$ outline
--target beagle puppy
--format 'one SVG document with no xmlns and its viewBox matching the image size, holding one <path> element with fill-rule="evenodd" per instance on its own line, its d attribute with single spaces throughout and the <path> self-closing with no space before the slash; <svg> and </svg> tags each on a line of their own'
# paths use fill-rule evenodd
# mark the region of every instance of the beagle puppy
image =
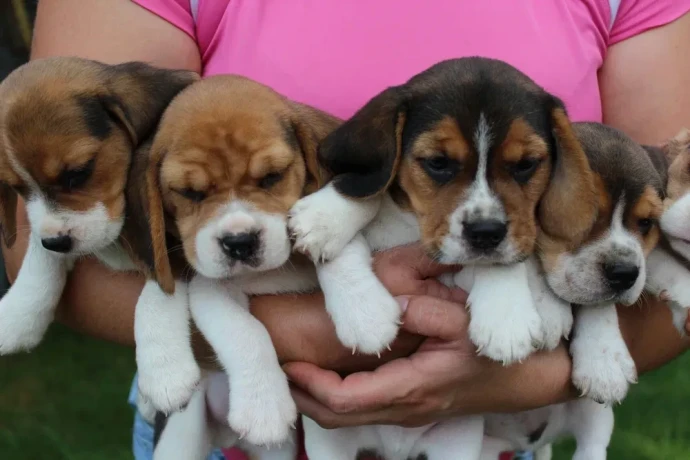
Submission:
<svg viewBox="0 0 690 460">
<path fill-rule="evenodd" d="M 472 314 L 468 333 L 482 355 L 509 364 L 541 348 L 554 348 L 569 332 L 573 321 L 570 306 L 552 293 L 542 275 L 538 259 L 534 256 L 540 232 L 574 248 L 585 238 L 596 218 L 597 198 L 594 177 L 561 102 L 516 69 L 503 62 L 481 58 L 462 58 L 439 63 L 400 86 L 383 91 L 323 141 L 319 151 L 321 164 L 335 177 L 324 189 L 301 200 L 292 210 L 290 223 L 296 235 L 296 245 L 315 259 L 337 261 L 339 248 L 363 237 L 374 251 L 421 240 L 431 256 L 443 264 L 463 264 L 464 270 L 444 281 L 469 289 L 468 306 Z M 362 451 L 374 451 L 388 460 L 424 457 L 430 460 L 450 458 L 477 459 L 481 454 L 484 417 L 464 417 L 413 429 L 385 426 L 324 430 L 305 417 L 305 445 L 310 459 L 352 460 Z M 349 216 L 346 222 L 336 220 L 335 214 Z"/>
<path fill-rule="evenodd" d="M 509 364 L 525 358 L 537 348 L 557 346 L 562 329 L 550 326 L 547 338 L 539 305 L 535 306 L 528 279 L 539 281 L 538 264 L 529 258 L 534 252 L 538 227 L 557 239 L 576 245 L 584 236 L 596 216 L 596 195 L 587 159 L 574 136 L 561 101 L 546 92 L 525 75 L 502 61 L 480 58 L 463 58 L 439 63 L 402 85 L 384 90 L 322 143 L 319 159 L 335 179 L 322 190 L 299 201 L 291 212 L 290 225 L 296 239 L 295 246 L 316 260 L 336 260 L 342 247 L 378 215 L 381 220 L 390 212 L 379 213 L 384 194 L 389 190 L 396 206 L 410 212 L 419 233 L 408 241 L 421 240 L 432 257 L 442 263 L 466 266 L 455 282 L 471 291 L 468 303 L 471 312 L 470 337 L 481 355 Z M 557 307 L 542 309 L 569 330 L 569 307 L 553 298 L 543 301 Z M 398 231 L 378 232 L 383 240 L 368 240 L 376 250 L 401 244 Z M 553 296 L 542 286 L 543 298 Z M 367 229 L 368 238 L 378 238 Z M 337 217 L 348 215 L 346 223 Z M 347 327 L 336 323 L 336 329 Z"/>
<path fill-rule="evenodd" d="M 570 343 L 570 351 L 573 358 L 573 383 L 582 393 L 599 402 L 609 404 L 622 401 L 626 394 L 630 383 L 635 383 L 637 376 L 636 368 L 619 329 L 616 304 L 632 305 L 638 300 L 644 288 L 646 279 L 646 258 L 657 245 L 661 233 L 658 223 L 662 213 L 663 179 L 665 172 L 662 162 L 652 158 L 653 151 L 645 149 L 618 130 L 595 123 L 576 123 L 575 132 L 587 155 L 594 174 L 598 198 L 597 216 L 586 237 L 579 245 L 574 246 L 545 234 L 539 238 L 539 254 L 548 285 L 558 297 L 576 306 L 574 335 Z"/>
<path fill-rule="evenodd" d="M 577 310 L 574 336 L 570 344 L 573 361 L 573 382 L 587 398 L 513 414 L 486 414 L 482 459 L 496 458 L 497 452 L 513 450 L 537 451 L 567 435 L 573 435 L 578 442 L 573 460 L 604 460 L 614 425 L 614 417 L 611 404 L 624 398 L 629 383 L 635 380 L 636 370 L 619 330 L 615 302 L 630 304 L 638 299 L 645 284 L 645 259 L 648 254 L 651 263 L 659 236 L 659 222 L 667 164 L 661 149 L 643 148 L 617 130 L 595 123 L 574 123 L 573 128 L 589 160 L 594 173 L 599 197 L 597 219 L 590 232 L 579 246 L 571 248 L 545 234 L 538 237 L 539 254 L 547 281 L 556 294 L 576 305 Z M 664 279 L 672 265 L 661 259 L 655 270 L 649 271 L 649 276 Z"/>
<path fill-rule="evenodd" d="M 661 159 L 661 167 L 667 167 L 666 184 L 666 195 L 664 201 L 664 210 L 660 222 L 662 237 L 660 244 L 649 256 L 647 262 L 647 281 L 646 290 L 668 302 L 675 326 L 681 334 L 685 335 L 685 327 L 690 307 L 690 163 L 690 130 L 684 129 L 660 148 L 648 147 L 649 150 L 658 152 L 656 157 Z"/>
<path fill-rule="evenodd" d="M 14 242 L 17 230 L 15 219 L 17 194 L 25 200 L 30 226 L 29 246 L 15 283 L 0 302 L 0 355 L 31 349 L 39 343 L 52 320 L 64 287 L 69 269 L 79 256 L 94 255 L 113 269 L 143 271 L 161 282 L 154 295 L 172 305 L 186 304 L 186 290 L 176 291 L 171 272 L 151 272 L 146 269 L 150 243 L 141 230 L 147 217 L 143 203 L 130 182 L 131 176 L 136 175 L 141 158 L 148 154 L 147 141 L 169 101 L 181 90 L 199 78 L 193 72 L 159 69 L 137 62 L 113 65 L 72 57 L 59 57 L 33 61 L 17 69 L 0 84 L 0 215 L 3 235 L 8 246 Z M 185 383 L 165 381 L 164 373 L 156 375 L 165 395 L 167 389 Z M 195 363 L 193 355 L 189 353 L 180 360 Z M 179 332 L 188 329 L 188 324 L 176 325 Z M 190 395 L 198 377 L 188 384 Z M 140 302 L 151 302 L 143 293 Z"/>
<path fill-rule="evenodd" d="M 228 425 L 251 445 L 279 444 L 291 436 L 290 428 L 298 414 L 270 338 L 262 324 L 250 314 L 248 295 L 312 291 L 321 283 L 328 296 L 346 299 L 355 291 L 370 297 L 364 302 L 367 306 L 393 304 L 395 319 L 400 316 L 400 308 L 373 274 L 368 248 L 351 265 L 334 267 L 332 271 L 340 274 L 349 269 L 343 278 L 330 280 L 328 263 L 316 269 L 308 259 L 292 254 L 292 246 L 287 227 L 288 212 L 297 200 L 323 183 L 325 176 L 317 162 L 317 144 L 341 122 L 313 108 L 289 100 L 263 85 L 242 77 L 228 75 L 209 78 L 191 86 L 177 96 L 165 112 L 154 140 L 146 184 L 153 233 L 162 232 L 167 214 L 179 237 L 185 257 L 195 273 L 189 285 L 189 301 L 192 319 L 215 351 L 220 365 L 228 374 L 230 384 Z M 153 245 L 155 265 L 168 263 L 165 247 Z M 187 415 L 193 420 L 192 410 L 171 416 L 178 419 Z"/>
</svg>

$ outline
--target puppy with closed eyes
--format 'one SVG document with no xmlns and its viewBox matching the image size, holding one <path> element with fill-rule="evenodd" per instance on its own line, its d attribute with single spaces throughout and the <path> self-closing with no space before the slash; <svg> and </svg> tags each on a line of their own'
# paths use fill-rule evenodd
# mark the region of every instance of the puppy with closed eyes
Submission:
<svg viewBox="0 0 690 460">
<path fill-rule="evenodd" d="M 663 203 L 664 209 L 660 222 L 662 233 L 660 244 L 649 256 L 647 262 L 647 290 L 667 301 L 672 313 L 674 325 L 681 334 L 685 335 L 685 327 L 690 306 L 690 130 L 684 128 L 673 138 L 660 147 L 646 147 L 651 151 L 656 151 L 662 168 L 667 167 L 666 184 L 666 195 Z"/>
<path fill-rule="evenodd" d="M 364 221 L 363 236 L 374 251 L 420 240 L 434 258 L 443 263 L 464 265 L 462 272 L 444 281 L 469 289 L 470 336 L 482 354 L 499 361 L 514 362 L 541 348 L 554 348 L 569 331 L 573 320 L 569 305 L 554 296 L 546 284 L 534 254 L 539 231 L 575 247 L 585 236 L 596 218 L 596 189 L 586 156 L 576 138 L 561 102 L 512 66 L 492 59 L 465 58 L 443 62 L 412 78 L 408 83 L 383 91 L 327 138 L 320 147 L 320 160 L 335 178 L 322 190 L 301 200 L 293 209 L 290 223 L 297 236 L 296 245 L 312 256 L 339 258 L 334 242 L 347 239 Z M 372 451 L 389 460 L 423 457 L 430 459 L 479 458 L 482 446 L 483 416 L 464 417 L 413 429 L 384 426 L 324 430 L 305 418 L 305 443 L 310 459 L 352 460 L 362 451 Z M 337 228 L 330 225 L 332 211 L 350 218 Z"/>
<path fill-rule="evenodd" d="M 317 144 L 341 122 L 311 107 L 290 101 L 263 85 L 238 76 L 217 76 L 193 85 L 176 97 L 164 114 L 154 141 L 146 185 L 151 215 L 152 234 L 164 227 L 167 214 L 179 236 L 186 259 L 196 273 L 190 283 L 189 299 L 192 318 L 215 352 L 230 381 L 228 424 L 252 445 L 278 444 L 288 438 L 297 413 L 269 335 L 261 323 L 250 314 L 248 295 L 312 291 L 321 280 L 328 304 L 333 297 L 346 299 L 354 291 L 361 290 L 366 305 L 394 306 L 394 319 L 400 316 L 400 307 L 374 276 L 368 251 L 347 267 L 340 266 L 334 271 L 345 276 L 331 281 L 328 277 L 329 263 L 316 270 L 306 258 L 293 255 L 287 227 L 287 213 L 298 199 L 317 188 L 324 181 L 316 158 Z M 154 248 L 154 259 L 158 265 L 168 263 L 165 248 Z"/>
</svg>

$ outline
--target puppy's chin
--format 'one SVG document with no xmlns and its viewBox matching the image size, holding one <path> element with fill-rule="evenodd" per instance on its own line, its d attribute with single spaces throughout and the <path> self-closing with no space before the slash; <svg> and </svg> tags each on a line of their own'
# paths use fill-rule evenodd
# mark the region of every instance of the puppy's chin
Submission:
<svg viewBox="0 0 690 460">
<path fill-rule="evenodd" d="M 660 220 L 660 225 L 662 232 L 670 238 L 683 241 L 690 246 L 690 192 L 674 202 L 664 212 Z"/>
<path fill-rule="evenodd" d="M 487 251 L 478 250 L 472 247 L 461 237 L 449 234 L 442 241 L 440 247 L 432 244 L 428 246 L 428 252 L 431 258 L 442 264 L 452 265 L 456 264 L 505 265 L 513 264 L 526 260 L 529 254 L 525 254 L 517 250 L 509 240 L 505 240 L 494 249 Z"/>
<path fill-rule="evenodd" d="M 98 252 L 110 246 L 116 242 L 121 232 L 124 223 L 124 219 L 117 219 L 108 221 L 101 225 L 94 226 L 95 228 L 91 229 L 87 227 L 76 233 L 83 233 L 87 235 L 85 238 L 75 238 L 75 243 L 73 251 L 76 254 L 84 255 Z"/>
</svg>

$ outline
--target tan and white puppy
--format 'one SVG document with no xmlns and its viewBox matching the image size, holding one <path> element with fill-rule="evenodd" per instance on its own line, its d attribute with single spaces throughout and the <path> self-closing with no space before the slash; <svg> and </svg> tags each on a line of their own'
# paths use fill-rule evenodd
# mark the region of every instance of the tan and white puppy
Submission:
<svg viewBox="0 0 690 460">
<path fill-rule="evenodd" d="M 681 334 L 685 334 L 685 327 L 690 307 L 690 130 L 684 129 L 659 149 L 649 148 L 662 153 L 656 157 L 663 157 L 668 168 L 666 180 L 666 195 L 664 201 L 664 212 L 659 222 L 663 235 L 660 245 L 649 255 L 647 263 L 647 290 L 667 301 L 671 310 L 674 324 Z"/>
<path fill-rule="evenodd" d="M 190 284 L 189 300 L 193 319 L 216 353 L 221 366 L 228 373 L 230 384 L 228 424 L 250 444 L 258 445 L 279 443 L 290 437 L 290 427 L 296 420 L 296 409 L 270 338 L 262 324 L 250 314 L 248 295 L 308 291 L 318 288 L 317 276 L 325 290 L 327 303 L 332 299 L 341 304 L 355 292 L 361 292 L 362 302 L 370 307 L 391 305 L 392 317 L 398 319 L 401 309 L 373 274 L 368 248 L 364 247 L 352 265 L 344 266 L 346 257 L 334 273 L 349 271 L 343 278 L 328 280 L 330 264 L 319 267 L 318 273 L 305 257 L 293 256 L 287 226 L 288 211 L 298 199 L 317 188 L 322 179 L 316 160 L 317 144 L 341 122 L 312 108 L 290 101 L 263 85 L 238 76 L 217 76 L 193 85 L 179 95 L 166 110 L 155 138 L 147 183 L 150 206 L 160 218 L 153 226 L 164 227 L 163 210 L 172 218 L 187 260 L 196 273 Z M 154 248 L 156 262 L 166 263 L 165 248 Z M 398 329 L 394 323 L 392 338 Z M 352 300 L 353 309 L 360 307 Z"/>
<path fill-rule="evenodd" d="M 166 308 L 188 311 L 186 287 L 174 278 L 172 270 L 147 270 L 152 263 L 145 203 L 138 193 L 140 173 L 149 152 L 147 139 L 152 134 L 165 107 L 176 94 L 198 78 L 193 72 L 158 69 L 142 63 L 108 65 L 84 59 L 61 57 L 33 61 L 17 69 L 0 84 L 0 217 L 6 242 L 11 246 L 16 234 L 15 212 L 18 193 L 25 200 L 30 224 L 29 247 L 16 281 L 0 302 L 0 354 L 29 350 L 39 343 L 52 320 L 72 263 L 80 256 L 94 255 L 113 269 L 142 271 L 159 283 L 154 290 L 142 293 L 139 304 L 164 303 Z M 151 375 L 152 386 L 143 390 L 164 408 L 178 407 L 188 400 L 199 378 L 198 368 L 191 351 L 178 354 L 179 361 L 156 362 L 152 369 L 143 366 L 145 375 Z M 162 325 L 149 338 L 154 341 L 161 335 L 188 333 L 188 319 Z M 170 369 L 189 368 L 187 381 L 170 379 Z M 165 235 L 159 235 L 161 241 L 156 243 L 165 246 Z"/>
<path fill-rule="evenodd" d="M 595 184 L 584 152 L 576 138 L 561 103 L 512 66 L 491 59 L 465 58 L 440 63 L 402 85 L 382 92 L 325 140 L 320 148 L 320 160 L 335 177 L 330 185 L 296 204 L 290 222 L 297 235 L 297 245 L 313 256 L 339 258 L 333 241 L 345 240 L 360 229 L 372 249 L 380 250 L 421 240 L 433 258 L 441 262 L 466 266 L 451 282 L 469 289 L 470 336 L 483 355 L 508 363 L 524 358 L 538 348 L 554 348 L 569 331 L 573 320 L 569 305 L 555 297 L 547 286 L 534 253 L 540 231 L 574 246 L 585 237 L 596 216 Z M 461 418 L 413 429 L 385 426 L 324 430 L 308 419 L 304 420 L 307 452 L 311 459 L 352 460 L 362 451 L 372 451 L 389 460 L 423 457 L 430 459 L 479 458 L 482 447 L 483 416 Z M 347 225 L 331 226 L 332 211 L 348 216 Z"/>
</svg>

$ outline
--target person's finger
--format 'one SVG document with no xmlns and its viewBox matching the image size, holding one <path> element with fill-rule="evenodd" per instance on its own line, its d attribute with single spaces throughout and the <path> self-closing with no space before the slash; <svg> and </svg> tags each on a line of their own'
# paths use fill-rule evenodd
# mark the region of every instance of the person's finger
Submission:
<svg viewBox="0 0 690 460">
<path fill-rule="evenodd" d="M 370 421 L 374 416 L 368 412 L 361 413 L 361 412 L 346 414 L 337 414 L 322 404 L 299 387 L 294 386 L 291 388 L 292 396 L 300 413 L 313 420 L 324 428 L 329 429 L 339 428 L 349 426 L 359 426 L 371 423 Z"/>
<path fill-rule="evenodd" d="M 469 294 L 460 288 L 450 288 L 442 283 L 435 279 L 425 279 L 427 280 L 418 281 L 415 288 L 408 293 L 408 295 L 427 296 L 435 297 L 441 299 L 456 302 L 461 304 L 465 304 Z"/>
<path fill-rule="evenodd" d="M 287 363 L 283 368 L 291 381 L 329 409 L 338 414 L 367 411 L 372 411 L 384 409 L 396 403 L 405 403 L 408 397 L 415 389 L 421 387 L 419 374 L 408 358 L 401 358 L 383 365 L 371 372 L 360 372 L 350 375 L 343 379 L 334 372 L 321 369 L 309 363 Z"/>
<path fill-rule="evenodd" d="M 461 267 L 458 265 L 451 265 L 439 264 L 431 259 L 421 245 L 417 244 L 401 246 L 391 250 L 382 252 L 377 254 L 374 260 L 374 269 L 392 266 L 412 268 L 416 274 L 421 279 L 437 277 L 445 273 L 459 271 Z"/>
<path fill-rule="evenodd" d="M 465 334 L 468 322 L 468 315 L 463 305 L 429 296 L 400 296 L 396 298 L 404 310 L 403 323 L 402 327 L 409 332 L 428 337 L 432 337 L 448 341 L 459 339 Z"/>
</svg>

